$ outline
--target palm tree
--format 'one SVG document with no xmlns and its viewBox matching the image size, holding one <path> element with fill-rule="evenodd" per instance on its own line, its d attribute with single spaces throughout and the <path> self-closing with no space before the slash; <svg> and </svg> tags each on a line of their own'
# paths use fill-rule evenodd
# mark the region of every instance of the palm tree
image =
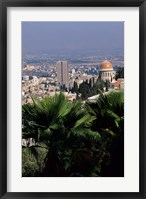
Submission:
<svg viewBox="0 0 146 199">
<path fill-rule="evenodd" d="M 95 103 L 86 102 L 86 108 L 91 115 L 96 117 L 96 121 L 95 119 L 94 122 L 92 130 L 97 131 L 101 134 L 102 138 L 102 143 L 99 149 L 101 151 L 102 161 L 102 175 L 105 176 L 123 176 L 124 174 L 124 93 L 120 91 L 114 91 L 106 93 L 100 95 Z M 106 165 L 109 159 L 110 164 L 107 167 Z M 105 157 L 102 155 L 105 154 Z"/>
<path fill-rule="evenodd" d="M 28 148 L 37 148 L 41 147 L 48 151 L 45 159 L 44 176 L 66 176 L 71 175 L 72 170 L 71 168 L 73 157 L 76 151 L 86 149 L 87 147 L 87 140 L 93 143 L 99 141 L 100 137 L 99 133 L 91 130 L 92 123 L 96 118 L 87 113 L 87 112 L 82 106 L 81 102 L 77 101 L 72 103 L 67 101 L 66 97 L 62 93 L 51 97 L 45 97 L 43 100 L 39 100 L 32 96 L 33 104 L 27 104 L 23 105 L 22 110 L 23 134 L 23 139 L 28 139 L 33 138 L 36 144 Z"/>
<path fill-rule="evenodd" d="M 122 127 L 122 123 L 124 120 L 124 93 L 120 91 L 111 91 L 111 92 L 100 94 L 100 95 L 95 103 L 92 103 L 88 101 L 86 104 L 86 108 L 91 115 L 96 117 L 96 119 L 94 122 L 94 127 L 97 131 L 97 128 L 99 132 L 102 133 L 103 131 L 108 132 L 112 134 L 120 132 Z"/>
</svg>

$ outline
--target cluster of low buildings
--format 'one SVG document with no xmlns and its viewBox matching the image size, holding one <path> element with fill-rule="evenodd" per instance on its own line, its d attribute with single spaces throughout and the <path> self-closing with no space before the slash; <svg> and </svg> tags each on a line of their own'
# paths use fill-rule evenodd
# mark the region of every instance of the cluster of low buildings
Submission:
<svg viewBox="0 0 146 199">
<path fill-rule="evenodd" d="M 22 104 L 30 103 L 32 102 L 31 98 L 31 94 L 36 96 L 40 99 L 44 98 L 46 96 L 51 96 L 55 95 L 55 94 L 63 91 L 68 100 L 72 101 L 76 99 L 76 93 L 72 93 L 68 91 L 72 88 L 74 84 L 74 82 L 76 82 L 78 86 L 85 81 L 90 82 L 88 81 L 93 80 L 92 84 L 93 83 L 100 77 L 104 82 L 109 81 L 111 86 L 110 85 L 110 89 L 119 90 L 124 90 L 124 78 L 120 78 L 116 80 L 115 79 L 116 73 L 113 68 L 112 63 L 106 60 L 100 64 L 100 68 L 99 73 L 98 75 L 91 75 L 84 73 L 77 73 L 74 68 L 73 68 L 71 72 L 69 72 L 68 67 L 68 62 L 66 61 L 58 61 L 56 64 L 56 73 L 57 75 L 53 77 L 41 77 L 24 75 L 22 78 Z M 27 65 L 23 70 L 32 70 L 36 67 Z"/>
</svg>

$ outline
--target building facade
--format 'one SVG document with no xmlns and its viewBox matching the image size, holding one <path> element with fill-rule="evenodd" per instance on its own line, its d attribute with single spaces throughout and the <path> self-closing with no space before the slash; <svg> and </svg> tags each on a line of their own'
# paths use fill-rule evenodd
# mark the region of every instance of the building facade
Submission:
<svg viewBox="0 0 146 199">
<path fill-rule="evenodd" d="M 58 83 L 62 86 L 65 85 L 67 87 L 68 87 L 69 79 L 68 63 L 67 61 L 66 61 L 58 61 L 56 64 L 57 78 Z"/>
<path fill-rule="evenodd" d="M 105 81 L 107 80 L 111 82 L 115 81 L 115 77 L 116 73 L 113 69 L 112 63 L 106 60 L 104 61 L 100 64 L 100 66 L 99 75 L 102 80 Z"/>
</svg>

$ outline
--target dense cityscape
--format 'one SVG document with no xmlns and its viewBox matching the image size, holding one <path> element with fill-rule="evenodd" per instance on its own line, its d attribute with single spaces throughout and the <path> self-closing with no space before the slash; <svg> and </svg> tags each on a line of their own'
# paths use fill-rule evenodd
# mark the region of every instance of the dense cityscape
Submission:
<svg viewBox="0 0 146 199">
<path fill-rule="evenodd" d="M 22 104 L 31 102 L 31 96 L 32 94 L 36 95 L 40 99 L 48 95 L 53 95 L 61 91 L 65 93 L 69 100 L 73 100 L 76 99 L 76 94 L 72 89 L 76 83 L 78 88 L 84 82 L 92 80 L 92 85 L 96 82 L 99 77 L 101 70 L 100 65 L 107 59 L 112 63 L 112 67 L 115 72 L 114 78 L 111 81 L 111 75 L 107 80 L 110 82 L 109 89 L 120 89 L 124 90 L 124 78 L 116 78 L 116 72 L 123 68 L 124 70 L 124 60 L 123 56 L 118 55 L 114 56 L 97 56 L 99 55 L 93 56 L 78 56 L 66 59 L 67 56 L 62 57 L 63 62 L 67 61 L 66 70 L 65 72 L 67 76 L 65 81 L 60 79 L 59 74 L 62 71 L 57 70 L 60 66 L 57 67 L 58 59 L 54 56 L 49 56 L 46 54 L 36 56 L 30 55 L 25 55 L 23 59 L 22 78 Z M 104 90 L 106 89 L 106 85 L 104 85 Z M 92 96 L 87 96 L 90 97 Z"/>
</svg>

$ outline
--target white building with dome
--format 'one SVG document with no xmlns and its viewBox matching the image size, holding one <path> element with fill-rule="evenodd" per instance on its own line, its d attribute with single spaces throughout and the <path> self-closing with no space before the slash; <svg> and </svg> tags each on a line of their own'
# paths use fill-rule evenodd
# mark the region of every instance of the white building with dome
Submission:
<svg viewBox="0 0 146 199">
<path fill-rule="evenodd" d="M 115 77 L 116 73 L 113 69 L 112 63 L 106 60 L 104 61 L 100 64 L 100 66 L 99 75 L 102 80 L 104 81 L 109 80 L 107 81 L 114 82 L 115 81 Z"/>
</svg>

